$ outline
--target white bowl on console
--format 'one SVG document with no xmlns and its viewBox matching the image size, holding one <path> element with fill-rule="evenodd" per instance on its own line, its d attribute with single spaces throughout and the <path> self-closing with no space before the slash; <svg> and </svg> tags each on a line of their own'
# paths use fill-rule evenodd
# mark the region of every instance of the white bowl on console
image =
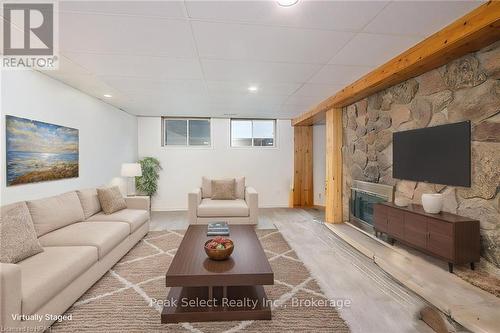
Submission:
<svg viewBox="0 0 500 333">
<path fill-rule="evenodd" d="M 437 214 L 440 213 L 443 205 L 443 196 L 444 195 L 436 193 L 438 194 L 422 194 L 422 204 L 425 212 L 433 214 Z"/>
</svg>

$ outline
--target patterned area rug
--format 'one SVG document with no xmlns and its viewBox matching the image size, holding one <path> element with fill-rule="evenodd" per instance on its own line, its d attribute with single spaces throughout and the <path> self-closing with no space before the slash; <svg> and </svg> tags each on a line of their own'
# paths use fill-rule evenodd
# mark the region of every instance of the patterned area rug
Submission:
<svg viewBox="0 0 500 333">
<path fill-rule="evenodd" d="M 153 299 L 165 300 L 169 290 L 165 285 L 165 274 L 182 239 L 184 232 L 174 231 L 161 231 L 151 232 L 127 254 L 100 280 L 85 293 L 65 314 L 72 314 L 72 320 L 63 321 L 52 326 L 52 332 L 156 332 L 160 331 L 175 332 L 293 332 L 349 332 L 349 328 L 339 315 L 335 307 L 324 306 L 327 300 L 321 289 L 300 260 L 282 236 L 278 230 L 256 230 L 274 272 L 276 284 L 264 287 L 269 299 L 274 300 L 273 317 L 271 321 L 248 321 L 160 324 L 161 307 L 151 303 Z M 312 302 L 323 305 L 307 306 Z"/>
</svg>

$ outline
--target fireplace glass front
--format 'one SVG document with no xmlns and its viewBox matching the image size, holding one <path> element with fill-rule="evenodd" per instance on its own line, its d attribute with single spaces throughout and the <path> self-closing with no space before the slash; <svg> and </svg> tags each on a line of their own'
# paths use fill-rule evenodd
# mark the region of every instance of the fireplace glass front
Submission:
<svg viewBox="0 0 500 333">
<path fill-rule="evenodd" d="M 351 214 L 360 220 L 373 226 L 373 204 L 387 201 L 386 199 L 374 195 L 359 191 L 352 190 L 351 201 Z"/>
<path fill-rule="evenodd" d="M 392 202 L 394 190 L 393 186 L 383 184 L 354 180 L 351 187 L 350 210 L 350 222 L 359 227 L 368 231 L 373 231 L 373 224 L 374 204 L 384 202 Z"/>
</svg>

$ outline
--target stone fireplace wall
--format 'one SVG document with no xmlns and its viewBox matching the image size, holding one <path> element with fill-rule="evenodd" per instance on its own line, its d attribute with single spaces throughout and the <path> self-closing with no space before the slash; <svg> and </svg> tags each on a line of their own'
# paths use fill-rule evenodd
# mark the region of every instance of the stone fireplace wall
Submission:
<svg viewBox="0 0 500 333">
<path fill-rule="evenodd" d="M 491 262 L 500 267 L 500 68 L 500 41 L 477 52 L 466 55 L 441 67 L 374 94 L 343 109 L 343 171 L 343 202 L 344 216 L 349 216 L 350 185 L 353 179 L 395 185 L 395 197 L 402 197 L 413 203 L 421 203 L 421 194 L 426 193 L 443 193 L 445 198 L 443 210 L 480 220 L 482 256 Z M 468 188 L 392 179 L 392 133 L 400 131 L 457 122 L 470 119 L 472 126 L 472 186 Z"/>
</svg>

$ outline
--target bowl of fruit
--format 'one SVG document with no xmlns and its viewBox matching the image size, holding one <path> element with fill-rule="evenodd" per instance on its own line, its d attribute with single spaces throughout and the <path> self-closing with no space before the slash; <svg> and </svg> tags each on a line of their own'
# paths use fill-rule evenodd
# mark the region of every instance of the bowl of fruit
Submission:
<svg viewBox="0 0 500 333">
<path fill-rule="evenodd" d="M 234 249 L 234 245 L 231 239 L 218 236 L 212 239 L 206 240 L 204 247 L 206 253 L 209 258 L 215 260 L 225 260 L 230 256 Z"/>
</svg>

